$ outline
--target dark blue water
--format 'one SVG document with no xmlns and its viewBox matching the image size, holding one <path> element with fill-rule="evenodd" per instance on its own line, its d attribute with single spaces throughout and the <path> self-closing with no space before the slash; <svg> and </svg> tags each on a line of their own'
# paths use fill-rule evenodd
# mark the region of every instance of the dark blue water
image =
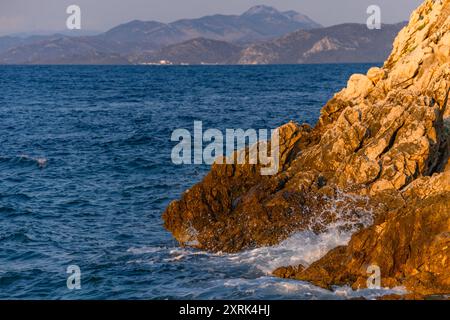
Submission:
<svg viewBox="0 0 450 320">
<path fill-rule="evenodd" d="M 231 299 L 254 298 L 335 298 L 340 295 L 315 288 L 305 283 L 270 278 L 267 274 L 274 266 L 290 261 L 289 255 L 304 242 L 304 236 L 276 248 L 264 248 L 236 255 L 212 254 L 179 248 L 169 233 L 163 229 L 161 215 L 167 204 L 204 176 L 208 166 L 176 166 L 171 163 L 170 154 L 174 143 L 170 141 L 171 132 L 179 127 L 192 130 L 194 120 L 203 121 L 204 128 L 274 128 L 290 120 L 314 124 L 325 101 L 344 86 L 351 73 L 367 71 L 370 65 L 312 65 L 302 66 L 219 67 L 12 67 L 0 66 L 0 298 L 65 299 L 116 299 L 227 298 Z M 82 273 L 80 290 L 69 290 L 66 285 L 68 265 L 79 265 Z"/>
</svg>

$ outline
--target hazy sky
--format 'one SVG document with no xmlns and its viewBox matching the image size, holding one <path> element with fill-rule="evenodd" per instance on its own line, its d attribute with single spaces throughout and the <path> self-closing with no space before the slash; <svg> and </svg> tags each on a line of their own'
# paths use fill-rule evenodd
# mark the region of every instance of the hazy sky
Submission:
<svg viewBox="0 0 450 320">
<path fill-rule="evenodd" d="M 407 20 L 412 10 L 424 0 L 0 0 L 0 34 L 4 34 L 20 32 L 55 31 L 64 30 L 67 16 L 66 11 L 67 6 L 74 4 L 79 5 L 82 11 L 82 28 L 86 30 L 94 30 L 103 31 L 121 23 L 135 19 L 146 20 L 156 20 L 164 22 L 170 22 L 182 18 L 194 18 L 216 13 L 229 14 L 240 14 L 252 6 L 262 4 L 273 6 L 281 10 L 288 10 L 293 9 L 306 14 L 318 22 L 326 26 L 346 22 L 365 22 L 367 18 L 366 10 L 369 5 L 376 4 L 382 8 L 382 19 L 384 23 L 389 23 Z"/>
</svg>

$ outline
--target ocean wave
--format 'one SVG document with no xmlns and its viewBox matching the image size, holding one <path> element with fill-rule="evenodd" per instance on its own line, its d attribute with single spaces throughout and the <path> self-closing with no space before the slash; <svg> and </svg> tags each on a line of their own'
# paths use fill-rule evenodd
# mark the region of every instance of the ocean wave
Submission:
<svg viewBox="0 0 450 320">
<path fill-rule="evenodd" d="M 373 223 L 373 213 L 368 205 L 368 199 L 364 197 L 338 192 L 337 198 L 330 199 L 326 208 L 321 212 L 317 214 L 312 224 L 315 227 L 320 226 L 324 232 L 318 233 L 312 230 L 313 226 L 308 230 L 296 233 L 292 235 L 287 239 L 279 244 L 271 247 L 263 247 L 250 250 L 235 254 L 226 255 L 228 259 L 239 263 L 246 263 L 255 265 L 264 273 L 269 274 L 278 267 L 301 264 L 307 266 L 323 257 L 327 253 L 331 250 L 339 246 L 346 245 L 349 241 L 352 235 L 361 228 L 369 226 Z M 334 217 L 334 222 L 330 223 L 326 221 L 325 217 L 329 217 L 331 211 Z M 354 205 L 357 202 L 361 204 L 360 208 Z"/>
<path fill-rule="evenodd" d="M 32 165 L 36 165 L 40 168 L 44 168 L 46 167 L 48 163 L 48 159 L 44 157 L 33 157 L 28 155 L 22 154 L 23 155 L 13 156 L 0 156 L 0 162 L 18 164 Z"/>
<path fill-rule="evenodd" d="M 350 234 L 339 232 L 336 228 L 324 233 L 316 234 L 311 231 L 298 232 L 287 239 L 278 245 L 270 247 L 263 247 L 242 252 L 242 253 L 226 255 L 227 259 L 236 263 L 243 263 L 255 265 L 260 270 L 266 274 L 270 274 L 277 268 L 282 266 L 297 265 L 301 264 L 306 266 L 319 259 L 332 249 L 338 246 L 347 244 L 351 236 Z"/>
<path fill-rule="evenodd" d="M 353 290 L 350 286 L 335 287 L 332 291 L 317 287 L 307 282 L 294 280 L 278 279 L 271 277 L 263 277 L 256 279 L 243 279 L 237 278 L 223 281 L 223 285 L 234 290 L 242 290 L 257 295 L 264 291 L 264 294 L 277 295 L 282 298 L 293 299 L 334 299 L 332 300 L 363 298 L 369 300 L 374 300 L 385 295 L 395 294 L 400 295 L 407 293 L 404 287 L 372 289 L 367 289 Z"/>
<path fill-rule="evenodd" d="M 27 243 L 35 241 L 24 231 L 19 231 L 17 232 L 16 232 L 0 236 L 0 242 L 12 242 Z"/>
<path fill-rule="evenodd" d="M 403 295 L 408 293 L 404 287 L 385 288 L 373 289 L 362 289 L 354 290 L 348 286 L 342 286 L 340 287 L 336 287 L 333 289 L 333 293 L 338 296 L 346 299 L 363 298 L 369 300 L 374 300 L 380 297 L 393 294 L 398 295 Z"/>
<path fill-rule="evenodd" d="M 0 214 L 12 214 L 16 212 L 16 209 L 9 206 L 0 206 Z"/>
<path fill-rule="evenodd" d="M 373 215 L 366 202 L 367 198 L 338 192 L 337 196 L 329 201 L 324 210 L 316 215 L 313 225 L 321 225 L 323 232 L 319 233 L 313 231 L 313 228 L 292 235 L 284 241 L 277 245 L 269 247 L 262 247 L 231 254 L 221 252 L 213 253 L 191 248 L 177 247 L 154 247 L 130 248 L 127 252 L 136 255 L 151 255 L 133 261 L 157 263 L 162 265 L 179 264 L 195 269 L 207 263 L 211 270 L 222 270 L 226 265 L 228 269 L 241 270 L 244 274 L 233 274 L 227 272 L 215 290 L 220 293 L 220 287 L 235 287 L 249 292 L 253 290 L 256 296 L 266 297 L 272 295 L 279 297 L 286 295 L 306 299 L 320 296 L 331 299 L 350 298 L 363 296 L 368 299 L 393 292 L 384 290 L 378 292 L 370 291 L 353 291 L 347 287 L 337 288 L 334 292 L 318 288 L 311 284 L 303 282 L 276 278 L 271 276 L 272 271 L 281 266 L 296 265 L 300 264 L 307 266 L 319 259 L 335 247 L 347 244 L 354 232 L 373 223 Z M 330 211 L 335 216 L 331 224 L 324 217 L 330 217 Z M 393 293 L 401 292 L 398 290 Z"/>
<path fill-rule="evenodd" d="M 135 254 L 136 255 L 140 255 L 144 254 L 160 252 L 166 248 L 160 247 L 156 247 L 148 246 L 150 247 L 146 247 L 138 248 L 132 247 L 127 250 L 127 253 Z"/>
</svg>

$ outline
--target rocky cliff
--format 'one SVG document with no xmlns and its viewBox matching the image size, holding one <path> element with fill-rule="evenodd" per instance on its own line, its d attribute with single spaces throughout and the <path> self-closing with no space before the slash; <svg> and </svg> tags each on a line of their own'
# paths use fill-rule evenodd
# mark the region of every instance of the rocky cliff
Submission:
<svg viewBox="0 0 450 320">
<path fill-rule="evenodd" d="M 296 231 L 309 230 L 319 233 L 338 220 L 345 230 L 345 221 L 354 222 L 369 214 L 373 220 L 372 226 L 360 225 L 347 246 L 336 248 L 309 266 L 292 266 L 276 270 L 275 275 L 308 281 L 323 287 L 348 284 L 356 288 L 366 287 L 368 265 L 380 266 L 382 286 L 391 287 L 401 285 L 413 292 L 423 294 L 450 293 L 450 167 L 449 156 L 450 108 L 448 102 L 450 87 L 450 0 L 427 0 L 412 14 L 409 24 L 397 35 L 392 53 L 382 68 L 371 68 L 366 75 L 359 74 L 351 76 L 347 86 L 325 105 L 316 127 L 290 123 L 279 128 L 281 161 L 278 175 L 261 177 L 257 165 L 215 165 L 203 181 L 184 194 L 181 199 L 170 204 L 163 216 L 166 228 L 171 231 L 180 243 L 208 250 L 233 252 L 249 248 L 276 244 Z"/>
</svg>

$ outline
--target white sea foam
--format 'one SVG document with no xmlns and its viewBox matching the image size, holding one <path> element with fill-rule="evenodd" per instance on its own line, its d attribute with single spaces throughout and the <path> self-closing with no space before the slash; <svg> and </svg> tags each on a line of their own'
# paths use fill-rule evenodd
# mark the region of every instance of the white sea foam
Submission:
<svg viewBox="0 0 450 320">
<path fill-rule="evenodd" d="M 301 264 L 306 266 L 319 259 L 332 249 L 338 246 L 346 244 L 350 238 L 350 234 L 343 234 L 335 230 L 324 233 L 318 235 L 311 231 L 300 232 L 295 234 L 277 246 L 260 248 L 247 251 L 237 254 L 227 255 L 228 259 L 240 263 L 245 263 L 255 265 L 264 273 L 269 274 L 275 269 L 281 266 L 296 265 Z"/>
<path fill-rule="evenodd" d="M 48 161 L 48 159 L 44 158 L 36 158 L 35 160 L 39 166 L 40 168 L 41 166 L 41 168 L 46 166 Z"/>
<path fill-rule="evenodd" d="M 135 248 L 133 247 L 128 249 L 127 252 L 133 254 L 138 255 L 151 253 L 155 253 L 165 249 L 166 248 L 161 247 L 157 247 L 149 246 L 150 247 Z"/>
<path fill-rule="evenodd" d="M 228 279 L 223 281 L 219 281 L 219 284 L 226 288 L 252 294 L 252 293 L 263 292 L 268 295 L 290 298 L 300 297 L 299 298 L 327 297 L 332 298 L 336 296 L 330 291 L 320 288 L 306 282 L 286 279 L 279 279 L 266 276 L 255 279 L 244 279 L 240 278 Z"/>
<path fill-rule="evenodd" d="M 316 233 L 310 230 L 295 233 L 286 240 L 276 246 L 259 248 L 236 254 L 228 255 L 228 259 L 241 263 L 246 263 L 255 265 L 264 273 L 269 274 L 275 269 L 281 266 L 297 265 L 300 264 L 307 266 L 321 258 L 332 249 L 348 243 L 353 233 L 358 230 L 361 226 L 365 227 L 373 224 L 373 218 L 371 210 L 367 207 L 367 200 L 363 197 L 341 193 L 338 193 L 338 197 L 331 199 L 323 212 L 318 214 L 313 224 L 322 225 L 325 230 L 321 233 Z M 326 211 L 332 211 L 335 217 L 335 222 L 325 225 L 324 218 Z M 358 207 L 354 203 L 361 203 L 365 205 Z"/>
<path fill-rule="evenodd" d="M 334 288 L 333 292 L 336 296 L 348 299 L 360 297 L 371 300 L 371 299 L 375 299 L 384 295 L 394 294 L 401 295 L 406 294 L 407 290 L 403 287 L 386 288 L 374 289 L 362 289 L 354 290 L 348 286 L 344 286 L 342 287 L 338 287 Z"/>
<path fill-rule="evenodd" d="M 44 168 L 47 164 L 48 163 L 48 159 L 44 157 L 34 157 L 24 154 L 23 154 L 18 157 L 21 159 L 22 159 L 35 162 L 40 168 Z"/>
<path fill-rule="evenodd" d="M 322 233 L 316 233 L 312 229 L 296 233 L 276 246 L 258 248 L 234 254 L 220 253 L 210 253 L 190 248 L 174 247 L 155 247 L 131 248 L 127 251 L 135 255 L 152 254 L 151 260 L 157 263 L 187 263 L 203 270 L 217 270 L 217 266 L 228 268 L 232 266 L 241 266 L 256 267 L 261 273 L 258 277 L 255 273 L 255 278 L 239 277 L 239 274 L 233 274 L 233 277 L 226 277 L 222 279 L 210 280 L 196 288 L 177 288 L 183 295 L 185 291 L 195 295 L 221 298 L 225 298 L 239 294 L 248 298 L 263 297 L 306 299 L 346 299 L 358 297 L 363 297 L 367 299 L 374 299 L 382 295 L 394 293 L 401 294 L 405 293 L 403 288 L 372 290 L 367 289 L 354 291 L 349 287 L 336 287 L 334 291 L 329 291 L 305 282 L 286 279 L 280 279 L 269 276 L 276 267 L 301 264 L 307 266 L 321 258 L 328 252 L 335 247 L 347 244 L 354 232 L 373 223 L 372 212 L 368 209 L 367 200 L 361 197 L 339 193 L 337 197 L 330 200 L 323 212 L 317 214 L 313 224 L 322 226 Z M 326 224 L 326 218 L 330 213 L 334 215 L 333 223 Z"/>
<path fill-rule="evenodd" d="M 280 279 L 266 276 L 255 279 L 234 278 L 225 280 L 218 280 L 211 282 L 210 292 L 219 292 L 224 289 L 233 292 L 238 292 L 242 294 L 247 298 L 252 298 L 267 297 L 275 299 L 299 299 L 303 300 L 322 299 L 331 299 L 335 300 L 344 299 L 349 299 L 362 297 L 369 300 L 376 299 L 384 295 L 391 294 L 396 294 L 401 295 L 407 293 L 403 287 L 398 287 L 391 289 L 386 288 L 376 289 L 372 289 L 352 290 L 350 286 L 337 287 L 332 291 L 317 287 L 309 283 L 301 281 L 285 279 Z"/>
</svg>

